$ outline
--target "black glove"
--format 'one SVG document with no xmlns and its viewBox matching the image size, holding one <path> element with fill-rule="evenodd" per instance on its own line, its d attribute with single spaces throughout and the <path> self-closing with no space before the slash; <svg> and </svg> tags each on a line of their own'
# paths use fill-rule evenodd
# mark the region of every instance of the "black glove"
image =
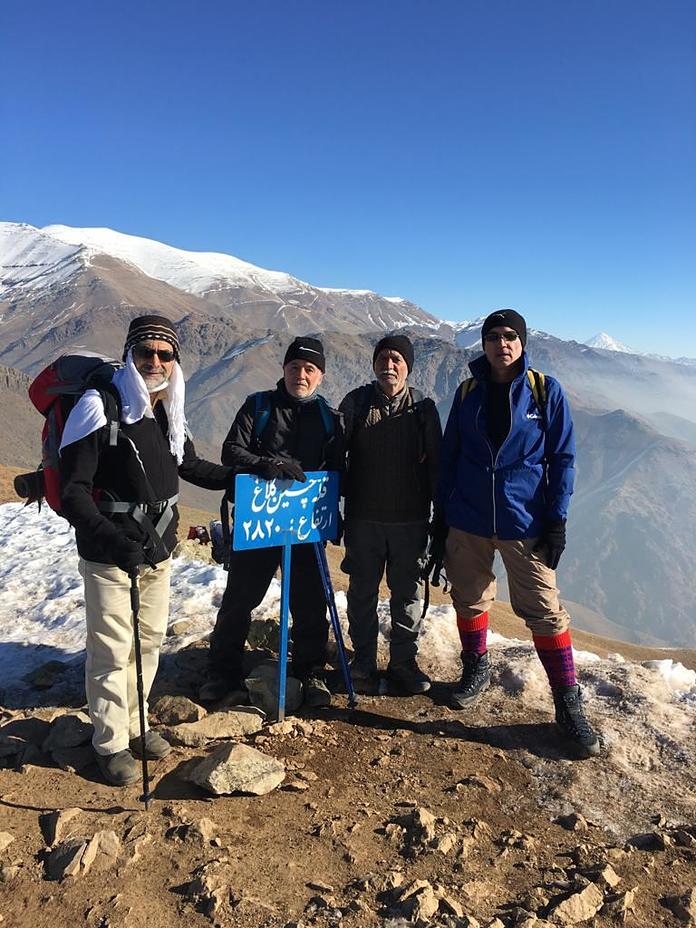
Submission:
<svg viewBox="0 0 696 928">
<path fill-rule="evenodd" d="M 306 476 L 299 462 L 292 458 L 279 458 L 261 458 L 258 464 L 254 469 L 257 474 L 267 480 L 280 479 L 286 479 L 295 480 L 301 482 L 306 482 Z"/>
<path fill-rule="evenodd" d="M 131 573 L 136 570 L 142 564 L 146 563 L 146 556 L 142 544 L 125 535 L 118 535 L 108 543 L 108 552 L 111 558 L 118 567 L 127 573 Z"/>
<path fill-rule="evenodd" d="M 566 520 L 561 519 L 546 522 L 538 539 L 533 549 L 549 569 L 556 570 L 562 554 L 566 546 Z"/>
</svg>

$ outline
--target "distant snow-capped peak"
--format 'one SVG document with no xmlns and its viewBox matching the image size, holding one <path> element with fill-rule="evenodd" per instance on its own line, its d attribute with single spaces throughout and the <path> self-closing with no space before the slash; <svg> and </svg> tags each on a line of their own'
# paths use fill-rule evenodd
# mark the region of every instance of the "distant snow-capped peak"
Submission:
<svg viewBox="0 0 696 928">
<path fill-rule="evenodd" d="M 633 354 L 639 354 L 635 350 L 630 348 L 619 342 L 606 333 L 600 332 L 583 343 L 589 347 L 605 350 Z"/>
</svg>

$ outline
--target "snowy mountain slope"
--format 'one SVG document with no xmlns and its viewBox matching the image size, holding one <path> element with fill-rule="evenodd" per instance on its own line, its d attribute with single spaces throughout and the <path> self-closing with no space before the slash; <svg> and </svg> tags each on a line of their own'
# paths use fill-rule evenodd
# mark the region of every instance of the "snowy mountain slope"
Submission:
<svg viewBox="0 0 696 928">
<path fill-rule="evenodd" d="M 48 236 L 40 235 L 34 227 L 22 223 L 0 222 L 0 300 L 8 299 L 18 294 L 39 291 L 54 287 L 68 280 L 83 267 L 87 258 L 87 251 L 80 243 L 74 244 L 61 242 Z"/>
<path fill-rule="evenodd" d="M 386 331 L 410 325 L 432 332 L 440 325 L 438 319 L 401 297 L 383 297 L 371 291 L 319 288 L 285 273 L 263 269 L 229 255 L 186 251 L 159 242 L 106 229 L 78 229 L 56 224 L 42 229 L 19 223 L 0 223 L 0 323 L 6 318 L 8 307 L 20 312 L 42 299 L 54 298 L 57 293 L 69 296 L 71 287 L 80 275 L 97 273 L 96 269 L 108 259 L 127 278 L 136 274 L 175 289 L 183 297 L 189 295 L 200 300 L 203 314 L 224 316 L 254 330 L 270 329 L 298 334 L 314 331 Z M 82 307 L 80 301 L 74 299 L 68 302 L 78 314 Z M 166 303 L 152 303 L 152 308 L 166 311 Z M 94 308 L 94 302 L 88 299 L 85 306 Z"/>
<path fill-rule="evenodd" d="M 229 287 L 246 287 L 269 291 L 277 296 L 309 286 L 285 273 L 265 270 L 231 256 L 218 253 L 190 252 L 149 239 L 125 234 L 106 228 L 74 228 L 63 225 L 51 225 L 39 230 L 57 241 L 85 247 L 94 253 L 105 253 L 131 264 L 149 276 L 162 280 L 179 289 L 201 296 Z"/>
<path fill-rule="evenodd" d="M 84 246 L 94 252 L 102 252 L 131 264 L 149 276 L 162 280 L 177 288 L 227 307 L 241 301 L 270 299 L 275 306 L 273 317 L 256 322 L 282 328 L 277 321 L 302 308 L 311 317 L 332 309 L 335 323 L 348 323 L 356 330 L 386 329 L 413 324 L 434 327 L 439 321 L 415 305 L 399 297 L 383 297 L 373 291 L 315 287 L 286 273 L 266 270 L 227 254 L 185 251 L 159 242 L 106 229 L 74 228 L 52 224 L 41 231 L 61 242 Z"/>
</svg>

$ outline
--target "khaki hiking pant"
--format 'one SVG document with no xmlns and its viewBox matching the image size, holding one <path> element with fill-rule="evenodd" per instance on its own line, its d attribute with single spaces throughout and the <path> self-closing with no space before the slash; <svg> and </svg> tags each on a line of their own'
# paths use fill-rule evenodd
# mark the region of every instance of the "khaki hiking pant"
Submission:
<svg viewBox="0 0 696 928">
<path fill-rule="evenodd" d="M 80 559 L 79 569 L 84 581 L 87 631 L 86 648 L 85 684 L 90 717 L 94 727 L 93 745 L 98 754 L 111 754 L 128 748 L 129 740 L 140 733 L 132 612 L 130 598 L 130 577 L 118 567 Z M 160 646 L 166 631 L 169 608 L 171 558 L 158 564 L 156 571 L 148 567 L 141 568 L 139 624 L 142 659 L 146 728 L 148 711 L 147 700 L 158 666 Z"/>
<path fill-rule="evenodd" d="M 499 551 L 507 572 L 511 606 L 516 615 L 522 618 L 535 636 L 548 636 L 561 634 L 569 628 L 570 616 L 560 602 L 554 571 L 548 568 L 532 550 L 538 539 L 501 540 L 494 536 L 486 539 L 451 527 L 448 534 L 444 561 L 447 577 L 451 585 L 451 595 L 457 614 L 465 619 L 471 619 L 489 610 L 495 601 L 496 579 L 492 571 L 495 551 Z"/>
</svg>

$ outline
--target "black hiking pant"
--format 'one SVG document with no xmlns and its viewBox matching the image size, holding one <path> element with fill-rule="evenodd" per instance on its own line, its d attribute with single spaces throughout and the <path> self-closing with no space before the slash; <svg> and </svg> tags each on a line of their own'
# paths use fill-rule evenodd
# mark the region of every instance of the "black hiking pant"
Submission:
<svg viewBox="0 0 696 928">
<path fill-rule="evenodd" d="M 212 673 L 235 680 L 243 678 L 243 662 L 245 643 L 249 632 L 252 612 L 262 602 L 282 558 L 282 548 L 274 547 L 245 551 L 232 551 L 227 583 L 210 643 L 210 669 Z M 328 633 L 325 596 L 313 544 L 293 545 L 291 554 L 290 607 L 292 618 L 292 661 L 293 675 L 303 680 L 314 670 L 322 670 L 325 664 Z"/>
</svg>

